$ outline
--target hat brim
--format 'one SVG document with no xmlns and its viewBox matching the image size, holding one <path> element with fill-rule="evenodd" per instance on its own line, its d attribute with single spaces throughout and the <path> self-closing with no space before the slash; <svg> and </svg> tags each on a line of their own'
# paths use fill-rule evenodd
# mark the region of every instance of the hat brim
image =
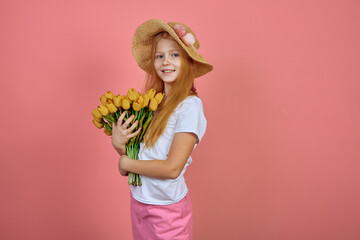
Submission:
<svg viewBox="0 0 360 240">
<path fill-rule="evenodd" d="M 194 61 L 194 77 L 196 78 L 204 75 L 212 70 L 213 66 L 204 59 L 197 51 L 196 47 L 198 48 L 200 45 L 198 41 L 195 42 L 194 47 L 186 45 L 178 36 L 175 32 L 172 27 L 181 23 L 172 22 L 166 23 L 161 20 L 157 19 L 152 19 L 142 24 L 136 29 L 133 40 L 132 52 L 139 66 L 145 71 L 150 73 L 151 65 L 151 56 L 152 40 L 155 35 L 161 32 L 167 31 L 174 39 L 187 53 Z M 185 25 L 181 24 L 186 28 L 187 32 L 191 32 L 195 37 L 195 34 Z"/>
</svg>

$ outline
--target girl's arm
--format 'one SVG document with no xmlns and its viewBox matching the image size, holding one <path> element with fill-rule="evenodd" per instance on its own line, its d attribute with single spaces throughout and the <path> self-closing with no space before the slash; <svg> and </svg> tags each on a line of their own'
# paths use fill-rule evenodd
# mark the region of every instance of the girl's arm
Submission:
<svg viewBox="0 0 360 240">
<path fill-rule="evenodd" d="M 120 164 L 120 160 L 118 166 L 119 171 L 122 176 L 128 176 L 128 172 L 122 169 L 121 170 Z"/>
<path fill-rule="evenodd" d="M 168 159 L 164 160 L 137 160 L 129 158 L 125 155 L 121 156 L 119 162 L 119 168 L 120 168 L 127 172 L 131 172 L 150 177 L 157 178 L 170 179 L 174 179 L 178 177 L 182 171 L 197 141 L 197 137 L 194 133 L 186 132 L 182 132 L 180 133 L 175 133 L 171 145 L 168 156 Z"/>
</svg>

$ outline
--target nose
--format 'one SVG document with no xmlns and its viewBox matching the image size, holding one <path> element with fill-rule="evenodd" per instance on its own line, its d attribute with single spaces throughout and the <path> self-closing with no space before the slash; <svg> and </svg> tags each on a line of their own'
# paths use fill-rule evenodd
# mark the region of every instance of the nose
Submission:
<svg viewBox="0 0 360 240">
<path fill-rule="evenodd" d="M 169 60 L 168 56 L 164 56 L 163 61 L 163 65 L 168 65 L 170 63 Z"/>
</svg>

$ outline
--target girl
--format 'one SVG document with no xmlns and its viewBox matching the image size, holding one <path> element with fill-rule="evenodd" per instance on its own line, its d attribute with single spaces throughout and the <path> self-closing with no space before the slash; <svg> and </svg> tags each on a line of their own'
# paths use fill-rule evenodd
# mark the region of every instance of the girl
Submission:
<svg viewBox="0 0 360 240">
<path fill-rule="evenodd" d="M 127 158 L 125 145 L 129 139 L 137 135 L 141 129 L 133 132 L 139 122 L 127 127 L 134 117 L 130 117 L 125 123 L 121 124 L 125 114 L 120 116 L 117 126 L 113 126 L 112 141 L 113 146 L 121 156 L 119 162 L 119 170 L 122 176 L 126 176 L 128 171 L 140 174 L 142 186 L 131 186 L 131 217 L 134 240 L 145 239 L 164 239 L 169 240 L 182 239 L 192 239 L 192 207 L 184 177 L 185 169 L 192 161 L 190 155 L 205 133 L 207 123 L 203 111 L 202 103 L 194 86 L 194 78 L 199 77 L 214 69 L 197 51 L 200 45 L 191 29 L 183 24 L 172 22 L 166 23 L 160 20 L 152 19 L 140 25 L 135 32 L 133 43 L 133 54 L 139 66 L 147 72 L 146 89 L 154 89 L 165 94 L 164 99 L 161 103 L 147 131 L 144 142 L 140 144 L 139 160 Z"/>
</svg>

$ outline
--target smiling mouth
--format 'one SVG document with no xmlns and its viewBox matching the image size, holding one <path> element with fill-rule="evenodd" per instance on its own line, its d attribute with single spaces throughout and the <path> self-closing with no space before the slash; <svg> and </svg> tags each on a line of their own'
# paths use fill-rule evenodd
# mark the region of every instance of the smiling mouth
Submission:
<svg viewBox="0 0 360 240">
<path fill-rule="evenodd" d="M 175 72 L 175 70 L 162 70 L 163 73 L 168 73 Z"/>
</svg>

